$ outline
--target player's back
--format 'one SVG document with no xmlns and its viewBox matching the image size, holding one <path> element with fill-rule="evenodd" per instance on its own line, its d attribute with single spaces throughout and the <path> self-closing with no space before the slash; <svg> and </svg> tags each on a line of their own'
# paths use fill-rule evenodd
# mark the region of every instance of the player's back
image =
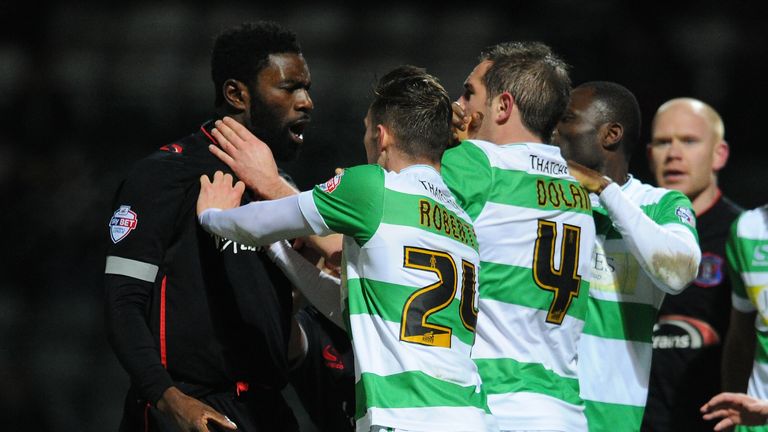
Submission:
<svg viewBox="0 0 768 432">
<path fill-rule="evenodd" d="M 595 230 L 588 193 L 571 177 L 557 147 L 541 144 L 512 144 L 500 146 L 482 141 L 465 141 L 456 148 L 448 150 L 443 159 L 443 177 L 473 221 L 478 238 L 481 261 L 477 334 L 473 357 L 478 365 L 488 397 L 489 405 L 502 430 L 517 429 L 582 430 L 586 427 L 577 379 L 577 344 L 584 325 L 589 285 L 589 264 L 595 238 Z"/>
<path fill-rule="evenodd" d="M 356 419 L 357 431 L 369 431 L 371 424 L 417 431 L 437 430 L 448 431 L 486 430 L 487 405 L 477 369 L 471 358 L 476 312 L 474 305 L 479 258 L 474 230 L 468 217 L 457 204 L 435 168 L 424 165 L 413 165 L 397 173 L 385 171 L 378 166 L 369 165 L 347 169 L 343 175 L 314 190 L 314 203 L 328 228 L 345 234 L 343 277 L 348 315 L 355 356 L 357 406 Z"/>
</svg>

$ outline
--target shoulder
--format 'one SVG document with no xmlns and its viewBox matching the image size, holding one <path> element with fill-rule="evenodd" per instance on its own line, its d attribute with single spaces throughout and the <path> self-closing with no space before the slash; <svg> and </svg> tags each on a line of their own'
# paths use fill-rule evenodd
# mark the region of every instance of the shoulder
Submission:
<svg viewBox="0 0 768 432">
<path fill-rule="evenodd" d="M 733 219 L 739 216 L 745 209 L 733 201 L 729 198 L 723 195 L 720 198 L 718 207 L 723 214 Z"/>
<path fill-rule="evenodd" d="M 745 211 L 738 217 L 734 223 L 736 234 L 741 237 L 763 233 L 764 235 L 768 230 L 768 205 Z"/>
<path fill-rule="evenodd" d="M 494 146 L 492 144 L 477 140 L 466 140 L 454 147 L 447 149 L 444 154 L 442 160 L 442 164 L 452 166 L 455 164 L 463 164 L 468 162 L 472 162 L 484 164 L 489 164 L 489 151 L 492 149 L 488 146 Z"/>
<path fill-rule="evenodd" d="M 676 202 L 692 208 L 691 202 L 682 192 L 661 187 L 654 186 L 644 183 L 636 178 L 632 177 L 627 185 L 623 186 L 622 189 L 629 194 L 636 203 L 640 205 L 655 205 L 667 202 Z"/>
<path fill-rule="evenodd" d="M 167 182 L 196 180 L 202 174 L 213 170 L 217 164 L 217 160 L 207 149 L 208 143 L 201 133 L 194 133 L 160 147 L 142 159 L 135 161 L 124 181 Z"/>
</svg>

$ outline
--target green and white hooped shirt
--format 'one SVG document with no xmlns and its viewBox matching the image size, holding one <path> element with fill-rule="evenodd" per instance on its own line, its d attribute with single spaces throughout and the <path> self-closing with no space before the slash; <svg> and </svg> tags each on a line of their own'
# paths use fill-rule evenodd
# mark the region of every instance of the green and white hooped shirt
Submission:
<svg viewBox="0 0 768 432">
<path fill-rule="evenodd" d="M 583 403 L 580 397 L 577 370 L 577 344 L 584 325 L 590 282 L 590 259 L 595 241 L 595 228 L 588 194 L 570 174 L 558 148 L 552 145 L 523 143 L 498 145 L 472 139 L 446 151 L 442 161 L 443 178 L 473 221 L 480 246 L 480 295 L 476 342 L 473 351 L 488 397 L 489 406 L 501 430 L 547 430 L 574 431 L 587 430 Z"/>
<path fill-rule="evenodd" d="M 590 431 L 640 431 L 647 396 L 652 354 L 652 334 L 658 311 L 666 291 L 672 292 L 685 286 L 687 276 L 693 277 L 700 257 L 691 202 L 682 193 L 644 184 L 631 176 L 624 185 L 611 184 L 599 197 L 591 193 L 597 232 L 597 239 L 592 259 L 592 282 L 590 287 L 588 311 L 583 334 L 579 344 L 579 372 L 581 395 L 586 404 L 586 412 Z M 668 261 L 672 267 L 665 272 L 661 263 Z M 677 288 L 667 287 L 668 282 Z"/>
<path fill-rule="evenodd" d="M 397 173 L 384 171 L 378 164 L 355 167 L 299 196 L 300 210 L 316 234 L 344 233 L 342 297 L 355 353 L 356 373 L 357 430 L 368 432 L 372 425 L 418 431 L 486 431 L 489 416 L 486 399 L 476 367 L 471 358 L 477 315 L 475 304 L 479 261 L 475 231 L 468 216 L 458 205 L 437 171 L 426 165 L 414 165 Z"/>
<path fill-rule="evenodd" d="M 732 226 L 730 235 L 726 245 L 726 254 L 732 281 L 732 306 L 742 312 L 757 312 L 755 324 L 757 339 L 754 361 L 747 394 L 763 400 L 768 399 L 768 205 L 742 213 Z M 760 429 L 749 428 L 745 430 L 768 430 L 768 426 Z"/>
</svg>

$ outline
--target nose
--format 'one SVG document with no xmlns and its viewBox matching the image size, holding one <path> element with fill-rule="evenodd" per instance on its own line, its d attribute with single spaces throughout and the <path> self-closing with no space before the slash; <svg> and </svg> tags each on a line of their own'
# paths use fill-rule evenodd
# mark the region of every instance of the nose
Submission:
<svg viewBox="0 0 768 432">
<path fill-rule="evenodd" d="M 303 111 L 308 112 L 314 110 L 314 105 L 308 90 L 307 89 L 303 89 L 298 92 L 296 97 L 295 108 L 299 111 Z"/>
<path fill-rule="evenodd" d="M 682 148 L 683 144 L 679 139 L 673 138 L 670 143 L 667 153 L 667 159 L 680 159 L 682 156 Z"/>
</svg>

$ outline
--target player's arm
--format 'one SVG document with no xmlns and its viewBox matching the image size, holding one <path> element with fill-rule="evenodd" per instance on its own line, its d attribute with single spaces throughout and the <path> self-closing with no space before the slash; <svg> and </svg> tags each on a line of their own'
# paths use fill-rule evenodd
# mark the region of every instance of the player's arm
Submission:
<svg viewBox="0 0 768 432">
<path fill-rule="evenodd" d="M 201 176 L 201 188 L 197 204 L 197 211 L 201 225 L 209 232 L 240 243 L 256 246 L 267 245 L 278 240 L 301 237 L 314 233 L 312 229 L 303 216 L 298 201 L 298 194 L 272 201 L 256 201 L 240 207 L 235 207 L 240 201 L 245 185 L 241 182 L 232 185 L 233 176 L 217 171 L 212 183 L 206 175 Z"/>
<path fill-rule="evenodd" d="M 614 225 L 621 234 L 633 255 L 638 261 L 646 272 L 663 291 L 676 295 L 695 279 L 701 258 L 701 252 L 696 238 L 689 229 L 678 223 L 660 224 L 649 217 L 634 203 L 625 196 L 616 183 L 610 185 L 599 195 L 601 204 L 605 207 Z"/>
<path fill-rule="evenodd" d="M 149 327 L 146 317 L 150 307 L 154 285 L 166 246 L 169 242 L 178 209 L 171 205 L 181 203 L 180 189 L 172 187 L 156 187 L 157 194 L 146 194 L 147 182 L 154 184 L 168 172 L 167 167 L 150 164 L 136 171 L 141 173 L 122 184 L 116 200 L 118 205 L 128 205 L 128 211 L 114 213 L 110 224 L 113 244 L 108 248 L 104 277 L 105 293 L 105 316 L 108 339 L 120 363 L 128 373 L 141 396 L 164 412 L 171 414 L 178 424 L 188 430 L 193 426 L 198 430 L 206 430 L 207 421 L 214 421 L 229 429 L 237 427 L 222 415 L 203 403 L 185 395 L 173 385 L 173 380 L 164 367 L 160 353 Z M 135 225 L 132 229 L 119 231 L 115 229 L 128 224 L 119 224 L 120 220 L 131 214 Z"/>
<path fill-rule="evenodd" d="M 218 144 L 209 146 L 210 151 L 230 167 L 238 178 L 251 190 L 261 197 L 267 200 L 274 200 L 296 195 L 300 192 L 292 184 L 280 175 L 270 148 L 262 141 L 251 133 L 246 127 L 230 117 L 226 117 L 216 122 L 212 133 Z M 338 265 L 338 261 L 341 253 L 342 240 L 340 235 L 330 235 L 324 238 L 313 234 L 306 237 L 306 241 L 308 245 L 321 253 L 325 259 Z"/>
<path fill-rule="evenodd" d="M 675 212 L 681 207 L 693 217 L 689 202 L 671 203 L 660 205 L 661 213 L 655 220 L 646 215 L 638 205 L 630 200 L 622 191 L 620 186 L 596 172 L 569 160 L 569 171 L 589 192 L 598 194 L 600 202 L 606 209 L 615 228 L 619 231 L 633 255 L 658 287 L 669 294 L 678 294 L 696 277 L 701 256 L 701 252 L 696 238 L 692 232 L 692 226 L 683 226 Z"/>
<path fill-rule="evenodd" d="M 268 255 L 284 273 L 294 286 L 298 288 L 304 297 L 322 313 L 339 327 L 345 329 L 341 312 L 340 285 L 340 279 L 323 271 L 304 258 L 285 241 L 279 241 L 270 245 L 267 251 Z"/>
<path fill-rule="evenodd" d="M 744 262 L 749 255 L 749 251 L 743 251 L 739 246 L 737 231 L 739 218 L 732 225 L 726 244 L 726 261 L 732 288 L 731 295 L 732 306 L 729 326 L 723 348 L 723 356 L 721 376 L 723 390 L 731 392 L 746 392 L 755 354 L 756 344 L 756 334 L 755 321 L 757 312 L 755 307 L 748 298 L 741 272 L 745 267 Z"/>
</svg>

